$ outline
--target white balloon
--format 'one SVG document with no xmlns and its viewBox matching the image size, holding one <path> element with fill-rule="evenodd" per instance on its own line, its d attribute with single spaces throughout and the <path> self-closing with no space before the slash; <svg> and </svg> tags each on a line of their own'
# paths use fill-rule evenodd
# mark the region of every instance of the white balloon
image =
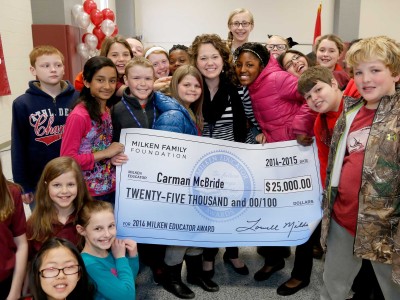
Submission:
<svg viewBox="0 0 400 300">
<path fill-rule="evenodd" d="M 79 13 L 84 12 L 83 7 L 83 6 L 79 4 L 75 4 L 75 6 L 74 4 L 72 8 L 71 12 L 72 10 L 72 15 L 74 19 L 75 21 Z"/>
<path fill-rule="evenodd" d="M 90 50 L 89 53 L 89 57 L 91 58 L 95 56 L 98 56 L 99 54 L 99 50 L 95 49 L 96 50 Z"/>
<path fill-rule="evenodd" d="M 111 36 L 115 29 L 115 23 L 112 21 L 108 19 L 106 19 L 102 21 L 101 25 L 101 29 L 103 32 L 107 37 Z"/>
<path fill-rule="evenodd" d="M 78 26 L 84 29 L 88 29 L 87 28 L 90 24 L 90 15 L 85 12 L 79 12 L 76 18 L 76 22 Z"/>
<path fill-rule="evenodd" d="M 85 37 L 85 42 L 88 46 L 90 51 L 91 50 L 96 50 L 98 42 L 98 38 L 93 34 L 92 33 L 88 33 Z"/>
<path fill-rule="evenodd" d="M 88 46 L 84 43 L 79 43 L 77 46 L 77 51 L 80 56 L 84 59 L 88 59 L 89 57 L 89 51 L 90 51 Z"/>
</svg>

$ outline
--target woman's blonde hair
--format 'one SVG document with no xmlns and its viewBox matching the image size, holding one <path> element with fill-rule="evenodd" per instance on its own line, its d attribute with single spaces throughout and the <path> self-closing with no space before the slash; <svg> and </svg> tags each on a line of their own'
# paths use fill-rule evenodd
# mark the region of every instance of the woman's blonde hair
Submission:
<svg viewBox="0 0 400 300">
<path fill-rule="evenodd" d="M 191 104 L 190 106 L 196 118 L 196 123 L 200 130 L 203 130 L 203 117 L 202 113 L 203 97 L 203 92 L 204 90 L 202 76 L 200 72 L 199 72 L 197 68 L 191 65 L 183 65 L 176 69 L 173 75 L 170 86 L 171 90 L 171 96 L 177 100 L 182 104 L 183 104 L 182 100 L 179 95 L 178 90 L 178 84 L 182 81 L 185 76 L 190 75 L 194 77 L 199 82 L 201 89 L 201 94 L 198 100 Z"/>
</svg>

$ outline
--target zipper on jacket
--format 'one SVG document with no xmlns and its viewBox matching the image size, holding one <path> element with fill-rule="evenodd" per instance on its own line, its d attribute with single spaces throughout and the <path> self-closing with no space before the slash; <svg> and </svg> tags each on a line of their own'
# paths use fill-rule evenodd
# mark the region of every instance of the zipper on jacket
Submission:
<svg viewBox="0 0 400 300">
<path fill-rule="evenodd" d="M 149 123 L 149 122 L 145 108 L 142 108 L 142 111 L 146 121 L 146 126 L 143 128 L 150 128 Z"/>
</svg>

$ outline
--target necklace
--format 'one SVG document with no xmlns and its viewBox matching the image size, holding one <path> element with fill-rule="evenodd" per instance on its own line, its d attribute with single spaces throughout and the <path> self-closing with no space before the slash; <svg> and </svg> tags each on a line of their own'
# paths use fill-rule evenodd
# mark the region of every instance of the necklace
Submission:
<svg viewBox="0 0 400 300">
<path fill-rule="evenodd" d="M 121 99 L 121 100 L 124 104 L 127 109 L 128 110 L 135 121 L 140 128 L 144 128 L 143 127 L 134 114 L 132 110 L 124 98 Z M 152 129 L 154 129 L 154 127 L 156 119 L 156 110 L 154 100 L 153 102 L 153 120 Z"/>
</svg>

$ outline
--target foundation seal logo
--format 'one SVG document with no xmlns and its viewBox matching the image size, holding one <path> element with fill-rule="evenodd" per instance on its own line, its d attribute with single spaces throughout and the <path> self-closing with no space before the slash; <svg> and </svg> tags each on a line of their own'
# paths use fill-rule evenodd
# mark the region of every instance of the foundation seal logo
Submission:
<svg viewBox="0 0 400 300">
<path fill-rule="evenodd" d="M 212 188 L 197 186 L 190 187 L 193 197 L 197 212 L 205 218 L 213 221 L 224 222 L 239 217 L 246 209 L 246 204 L 248 199 L 252 197 L 255 184 L 252 174 L 246 164 L 233 154 L 226 151 L 216 151 L 204 155 L 196 164 L 193 169 L 192 177 L 201 178 L 207 178 L 210 180 L 218 180 L 223 181 L 223 188 Z M 213 203 L 222 204 L 224 205 L 213 205 Z"/>
</svg>

